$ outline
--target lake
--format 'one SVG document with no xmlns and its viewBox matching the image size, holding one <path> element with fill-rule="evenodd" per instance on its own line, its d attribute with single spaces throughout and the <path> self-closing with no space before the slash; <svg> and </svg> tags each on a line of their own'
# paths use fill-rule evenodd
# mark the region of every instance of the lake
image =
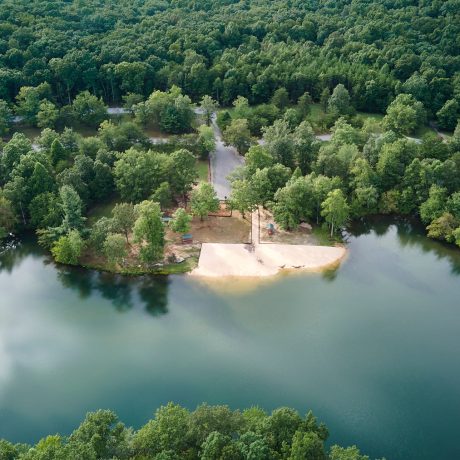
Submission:
<svg viewBox="0 0 460 460">
<path fill-rule="evenodd" d="M 460 459 L 460 446 L 457 439 L 460 422 L 460 251 L 425 238 L 416 226 L 405 221 L 380 220 L 355 225 L 348 236 L 350 255 L 338 270 L 329 273 L 284 276 L 245 292 L 232 280 L 223 292 L 215 291 L 186 276 L 128 278 L 56 266 L 30 239 L 0 255 L 0 436 L 16 442 L 35 442 L 42 436 L 57 432 L 68 434 L 84 418 L 85 412 L 99 408 L 113 408 L 125 423 L 139 428 L 159 405 L 173 401 L 193 409 L 198 403 L 227 404 L 236 409 L 258 404 L 268 410 L 286 404 L 304 413 L 310 408 L 330 428 L 332 443 L 357 444 L 365 454 L 390 459 Z"/>
</svg>

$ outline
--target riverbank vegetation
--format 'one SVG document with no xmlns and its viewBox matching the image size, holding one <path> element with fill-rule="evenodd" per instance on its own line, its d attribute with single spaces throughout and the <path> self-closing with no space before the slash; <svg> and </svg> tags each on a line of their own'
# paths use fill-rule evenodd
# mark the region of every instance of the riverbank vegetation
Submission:
<svg viewBox="0 0 460 460">
<path fill-rule="evenodd" d="M 101 410 L 87 414 L 84 421 L 69 436 L 51 435 L 41 439 L 36 445 L 14 444 L 0 439 L 0 458 L 9 460 L 74 459 L 97 460 L 101 459 L 136 460 L 158 459 L 170 460 L 189 459 L 214 460 L 218 459 L 239 460 L 287 459 L 292 460 L 310 459 L 321 460 L 369 460 L 368 456 L 361 454 L 356 446 L 344 448 L 336 445 L 326 449 L 325 443 L 329 436 L 328 429 L 323 423 L 319 423 L 311 411 L 303 418 L 295 410 L 284 407 L 275 410 L 270 414 L 256 407 L 234 412 L 226 406 L 210 406 L 205 403 L 192 412 L 176 404 L 170 403 L 157 410 L 154 417 L 138 430 L 126 427 L 111 410 Z"/>
</svg>

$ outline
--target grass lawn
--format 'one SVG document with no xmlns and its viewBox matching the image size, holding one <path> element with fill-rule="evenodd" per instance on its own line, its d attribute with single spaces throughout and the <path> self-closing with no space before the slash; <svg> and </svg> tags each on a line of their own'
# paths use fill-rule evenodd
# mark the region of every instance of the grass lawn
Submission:
<svg viewBox="0 0 460 460">
<path fill-rule="evenodd" d="M 208 174 L 209 168 L 208 161 L 206 160 L 197 160 L 197 165 L 198 177 L 200 182 L 208 182 L 209 175 Z"/>
<path fill-rule="evenodd" d="M 364 121 L 364 120 L 369 119 L 379 122 L 380 122 L 383 120 L 384 116 L 383 114 L 377 113 L 371 113 L 361 112 L 357 112 L 357 117 L 358 117 Z"/>
<path fill-rule="evenodd" d="M 316 239 L 318 245 L 325 246 L 329 246 L 333 245 L 337 243 L 343 243 L 343 239 L 341 238 L 339 234 L 335 234 L 331 239 L 330 230 L 325 226 L 316 224 L 312 224 L 312 234 Z"/>
</svg>

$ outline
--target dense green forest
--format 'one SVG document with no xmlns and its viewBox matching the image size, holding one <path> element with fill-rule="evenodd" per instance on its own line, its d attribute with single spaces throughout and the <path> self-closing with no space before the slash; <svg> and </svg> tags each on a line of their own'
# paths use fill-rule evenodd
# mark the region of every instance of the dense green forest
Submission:
<svg viewBox="0 0 460 460">
<path fill-rule="evenodd" d="M 331 91 L 340 82 L 350 91 L 354 108 L 359 110 L 383 112 L 397 93 L 409 93 L 423 103 L 431 118 L 443 119 L 441 110 L 458 113 L 458 99 L 460 95 L 460 5 L 458 0 L 388 0 L 380 1 L 358 0 L 323 1 L 207 0 L 115 0 L 55 1 L 3 0 L 0 13 L 0 98 L 12 103 L 23 86 L 37 86 L 45 82 L 51 85 L 51 98 L 59 105 L 69 104 L 78 93 L 88 90 L 111 104 L 120 102 L 123 95 L 130 93 L 147 96 L 155 89 L 165 90 L 178 84 L 195 102 L 208 93 L 223 105 L 229 105 L 238 95 L 247 97 L 251 104 L 267 102 L 277 88 L 285 86 L 293 102 L 306 91 L 318 102 L 324 89 Z"/>
<path fill-rule="evenodd" d="M 102 410 L 88 414 L 79 427 L 69 436 L 52 435 L 42 439 L 34 446 L 19 444 L 14 445 L 4 440 L 0 440 L 0 459 L 5 460 L 102 460 L 106 459 L 133 460 L 177 460 L 181 459 L 222 460 L 273 460 L 277 459 L 302 460 L 369 460 L 368 456 L 364 455 L 354 446 L 345 448 L 335 445 L 326 450 L 325 442 L 329 436 L 328 430 L 323 423 L 318 423 L 311 411 L 303 418 L 295 410 L 287 408 L 276 409 L 269 415 L 261 409 L 254 407 L 241 411 L 232 411 L 226 406 L 211 406 L 204 404 L 192 412 L 180 406 L 171 403 L 156 410 L 155 417 L 138 430 L 125 427 L 112 411 Z"/>
</svg>

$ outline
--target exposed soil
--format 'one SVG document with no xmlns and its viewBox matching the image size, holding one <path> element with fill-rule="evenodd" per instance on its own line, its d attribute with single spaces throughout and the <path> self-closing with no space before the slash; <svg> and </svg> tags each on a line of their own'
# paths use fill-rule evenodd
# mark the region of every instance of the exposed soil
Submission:
<svg viewBox="0 0 460 460">
<path fill-rule="evenodd" d="M 300 245 L 316 245 L 320 244 L 317 238 L 312 233 L 311 228 L 305 228 L 299 227 L 298 229 L 290 231 L 286 231 L 280 228 L 275 222 L 271 213 L 267 210 L 260 208 L 260 243 L 267 243 L 293 244 Z M 273 224 L 274 228 L 274 234 L 269 236 L 267 226 L 269 224 Z"/>
</svg>

